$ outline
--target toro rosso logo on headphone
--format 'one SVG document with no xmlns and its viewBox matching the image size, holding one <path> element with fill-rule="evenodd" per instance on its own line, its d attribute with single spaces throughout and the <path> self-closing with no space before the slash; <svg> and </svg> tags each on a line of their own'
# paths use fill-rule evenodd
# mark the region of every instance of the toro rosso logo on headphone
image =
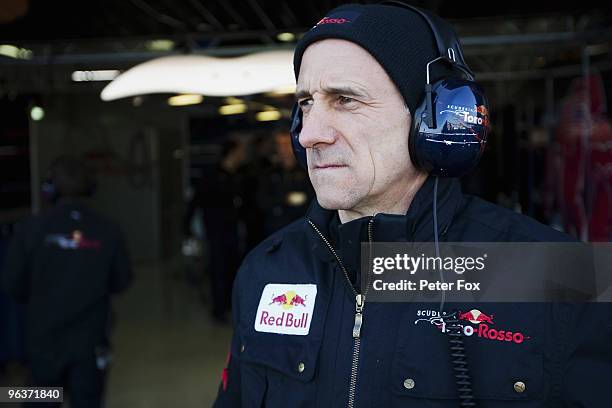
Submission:
<svg viewBox="0 0 612 408">
<path fill-rule="evenodd" d="M 478 105 L 476 109 L 468 107 L 455 105 L 447 105 L 445 110 L 440 111 L 440 114 L 447 112 L 453 113 L 459 117 L 464 123 L 469 124 L 476 124 L 488 127 L 489 123 L 489 116 L 488 109 L 483 105 Z"/>
<path fill-rule="evenodd" d="M 341 12 L 334 13 L 321 19 L 313 28 L 321 25 L 330 24 L 343 24 L 355 22 L 361 13 L 354 11 L 343 11 Z"/>
</svg>

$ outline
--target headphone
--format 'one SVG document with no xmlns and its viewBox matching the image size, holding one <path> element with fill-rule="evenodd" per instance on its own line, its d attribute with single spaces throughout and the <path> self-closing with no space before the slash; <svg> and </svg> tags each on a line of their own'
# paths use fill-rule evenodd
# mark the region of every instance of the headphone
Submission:
<svg viewBox="0 0 612 408">
<path fill-rule="evenodd" d="M 405 8 L 418 14 L 425 20 L 434 36 L 439 56 L 427 64 L 427 79 L 423 98 L 413 113 L 412 122 L 409 134 L 409 155 L 414 165 L 433 176 L 458 177 L 467 173 L 477 166 L 485 147 L 489 126 L 489 108 L 483 89 L 474 80 L 474 75 L 465 61 L 459 40 L 453 29 L 442 19 L 410 5 L 397 1 L 386 1 L 379 4 Z M 301 166 L 307 170 L 306 150 L 299 142 L 299 135 L 302 128 L 302 111 L 297 103 L 293 106 L 290 133 L 294 155 Z M 444 63 L 462 77 L 445 77 L 432 83 L 430 76 L 430 65 Z"/>
</svg>

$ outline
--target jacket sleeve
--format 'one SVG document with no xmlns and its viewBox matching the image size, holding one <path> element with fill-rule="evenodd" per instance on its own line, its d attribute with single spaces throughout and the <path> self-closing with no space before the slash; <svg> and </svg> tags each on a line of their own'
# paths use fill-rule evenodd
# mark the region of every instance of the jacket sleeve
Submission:
<svg viewBox="0 0 612 408">
<path fill-rule="evenodd" d="M 110 292 L 114 294 L 122 292 L 128 288 L 132 279 L 132 273 L 129 253 L 128 252 L 123 234 L 120 228 L 117 227 L 114 239 L 114 251 L 112 255 L 109 286 Z"/>
<path fill-rule="evenodd" d="M 15 232 L 9 244 L 5 257 L 4 263 L 1 269 L 2 285 L 3 291 L 19 301 L 23 302 L 27 301 L 29 292 L 28 288 L 29 274 L 29 265 L 28 260 L 29 258 L 27 249 L 25 225 L 20 225 L 15 227 Z"/>
<path fill-rule="evenodd" d="M 242 407 L 242 396 L 240 357 L 241 348 L 240 315 L 239 305 L 242 288 L 241 282 L 247 273 L 246 260 L 238 272 L 233 286 L 232 297 L 232 311 L 233 333 L 226 366 L 222 372 L 217 398 L 214 404 L 214 408 L 237 408 Z"/>
</svg>

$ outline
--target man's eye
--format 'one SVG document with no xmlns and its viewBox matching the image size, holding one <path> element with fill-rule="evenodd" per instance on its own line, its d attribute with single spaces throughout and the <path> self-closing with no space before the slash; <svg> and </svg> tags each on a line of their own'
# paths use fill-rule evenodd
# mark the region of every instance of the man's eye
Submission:
<svg viewBox="0 0 612 408">
<path fill-rule="evenodd" d="M 344 96 L 339 96 L 338 100 L 341 105 L 344 105 L 356 102 L 356 100 L 352 98 Z"/>
<path fill-rule="evenodd" d="M 305 108 L 311 105 L 312 103 L 312 99 L 305 99 L 298 101 L 298 105 L 302 108 Z"/>
</svg>

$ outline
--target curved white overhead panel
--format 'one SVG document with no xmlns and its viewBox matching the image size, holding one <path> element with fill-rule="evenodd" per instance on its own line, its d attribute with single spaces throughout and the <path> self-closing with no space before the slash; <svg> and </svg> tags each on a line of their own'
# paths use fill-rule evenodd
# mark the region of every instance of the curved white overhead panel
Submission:
<svg viewBox="0 0 612 408">
<path fill-rule="evenodd" d="M 201 55 L 186 55 L 162 57 L 139 64 L 118 76 L 101 91 L 101 100 L 109 101 L 121 98 L 154 93 L 180 93 L 199 94 L 211 96 L 236 96 L 275 91 L 275 90 L 295 86 L 292 61 L 293 51 L 269 51 L 232 58 L 219 58 Z"/>
</svg>

